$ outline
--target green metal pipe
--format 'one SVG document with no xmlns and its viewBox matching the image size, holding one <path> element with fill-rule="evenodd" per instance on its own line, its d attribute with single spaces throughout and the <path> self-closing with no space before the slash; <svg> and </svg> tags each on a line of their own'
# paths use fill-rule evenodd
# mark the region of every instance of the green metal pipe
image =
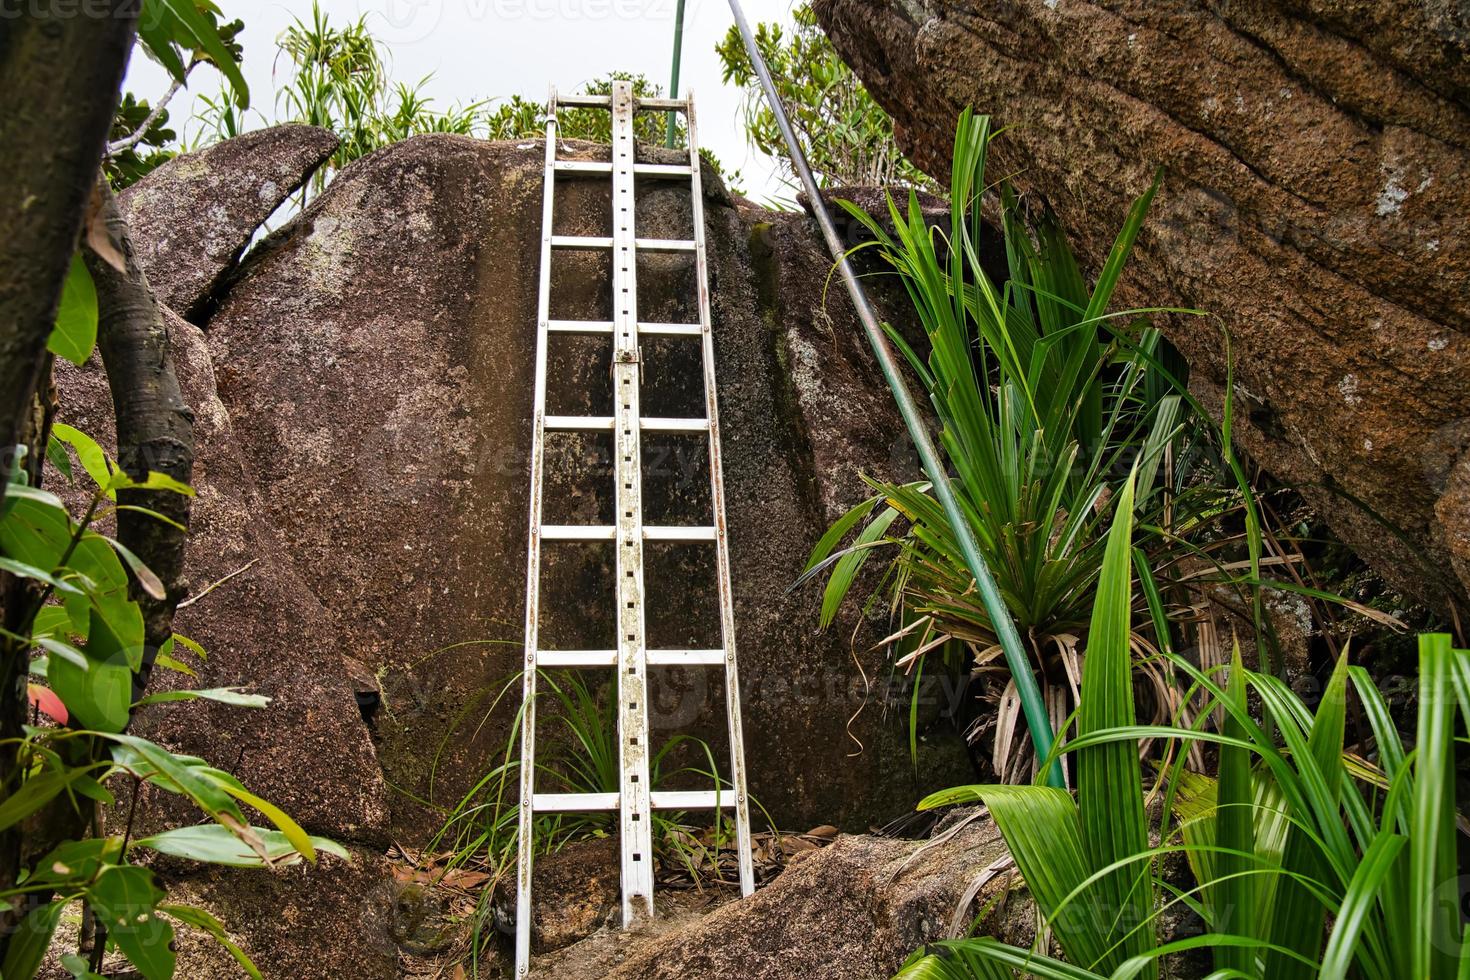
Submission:
<svg viewBox="0 0 1470 980">
<path fill-rule="evenodd" d="M 677 0 L 673 46 L 671 81 L 668 94 L 669 98 L 679 98 L 679 89 L 685 0 Z M 666 146 L 671 149 L 675 147 L 676 127 L 676 112 L 670 111 L 667 115 Z"/>
<path fill-rule="evenodd" d="M 837 265 L 868 340 L 919 455 L 922 466 L 957 537 L 968 570 L 972 574 L 1014 680 L 1038 760 L 1049 757 L 1054 739 L 1049 719 L 1028 658 L 1013 621 L 981 552 L 971 527 L 956 501 L 945 471 L 875 313 L 849 261 L 846 248 L 837 231 L 787 117 L 738 0 L 728 0 L 738 29 L 787 147 L 795 169 L 830 252 Z M 1049 784 L 1060 787 L 1063 783 L 1059 761 L 1047 773 Z"/>
</svg>

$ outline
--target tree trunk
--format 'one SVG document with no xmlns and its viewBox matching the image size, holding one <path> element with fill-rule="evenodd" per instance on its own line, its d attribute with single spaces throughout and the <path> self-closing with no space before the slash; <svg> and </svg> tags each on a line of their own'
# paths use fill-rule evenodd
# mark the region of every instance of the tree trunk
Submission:
<svg viewBox="0 0 1470 980">
<path fill-rule="evenodd" d="M 99 312 L 98 344 L 114 403 L 118 463 L 127 474 L 140 481 L 153 470 L 186 484 L 191 480 L 194 454 L 193 414 L 182 396 L 171 357 L 169 336 L 163 314 L 133 251 L 126 224 L 104 179 L 98 180 L 102 204 L 94 220 L 94 234 L 104 235 L 116 253 L 124 257 L 125 270 L 121 272 L 87 246 L 82 252 L 97 289 Z M 134 680 L 134 698 L 142 697 L 159 647 L 171 637 L 174 611 L 183 594 L 182 575 L 191 498 L 169 490 L 126 489 L 118 492 L 119 504 L 135 505 L 163 515 L 179 526 L 133 510 L 117 512 L 118 539 L 143 560 L 165 585 L 165 599 L 152 597 L 133 580 L 132 596 L 143 609 L 145 628 L 145 648 L 142 668 Z"/>
<path fill-rule="evenodd" d="M 0 0 L 0 167 L 0 395 L 0 501 L 4 497 L 20 443 L 28 444 L 31 465 L 39 466 L 48 420 L 47 401 L 38 400 L 38 389 L 49 377 L 50 359 L 46 345 L 100 165 L 130 51 L 140 4 L 135 0 L 103 0 L 82 5 L 39 0 L 23 7 L 14 0 Z M 26 649 L 8 641 L 0 641 L 0 740 L 0 796 L 8 797 L 19 777 L 15 744 L 26 715 Z M 21 868 L 22 836 L 18 825 L 0 833 L 0 888 L 13 887 Z M 0 573 L 6 627 L 33 599 L 25 586 Z M 22 908 L 0 913 L 0 950 L 5 946 Z"/>
<path fill-rule="evenodd" d="M 0 279 L 0 500 L 14 461 L 14 448 L 32 413 L 46 358 L 46 344 L 109 132 L 129 54 L 139 7 L 137 0 L 103 0 L 80 4 L 41 0 L 23 5 L 15 0 L 0 0 L 0 162 L 0 267 L 5 273 Z"/>
</svg>

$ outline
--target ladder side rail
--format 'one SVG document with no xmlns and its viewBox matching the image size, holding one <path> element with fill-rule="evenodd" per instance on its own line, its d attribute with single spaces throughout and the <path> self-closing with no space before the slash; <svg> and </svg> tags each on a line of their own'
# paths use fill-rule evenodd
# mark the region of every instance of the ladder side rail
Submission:
<svg viewBox="0 0 1470 980">
<path fill-rule="evenodd" d="M 532 918 L 531 894 L 533 863 L 536 686 L 539 637 L 539 600 L 545 415 L 548 336 L 557 133 L 556 98 L 554 87 L 549 94 L 546 126 L 543 200 L 531 438 L 528 544 L 521 734 L 520 806 L 518 816 L 517 912 L 516 924 L 516 973 L 523 979 L 529 972 Z"/>
<path fill-rule="evenodd" d="M 617 675 L 620 771 L 619 819 L 624 927 L 633 925 L 639 913 L 652 917 L 654 883 L 651 821 L 644 574 L 644 531 L 642 515 L 640 372 L 636 277 L 637 254 L 635 192 L 636 139 L 634 129 L 635 103 L 630 82 L 618 81 L 612 86 L 612 196 L 613 378 L 615 503 L 617 510 L 615 554 L 619 665 Z"/>
<path fill-rule="evenodd" d="M 691 175 L 692 212 L 702 356 L 708 432 L 712 517 L 714 522 L 721 631 L 725 667 L 727 718 L 730 745 L 731 785 L 735 798 L 735 814 L 737 853 L 742 894 L 749 896 L 754 890 L 753 862 L 735 635 L 733 590 L 731 577 L 718 418 L 718 406 L 702 188 L 702 179 L 693 98 L 691 93 L 684 100 Z"/>
</svg>

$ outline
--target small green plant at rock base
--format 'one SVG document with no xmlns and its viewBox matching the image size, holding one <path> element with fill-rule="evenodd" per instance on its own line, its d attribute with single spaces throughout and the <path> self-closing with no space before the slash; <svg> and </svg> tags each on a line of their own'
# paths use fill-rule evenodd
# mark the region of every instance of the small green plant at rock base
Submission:
<svg viewBox="0 0 1470 980">
<path fill-rule="evenodd" d="M 540 672 L 538 686 L 538 714 L 550 719 L 549 731 L 538 731 L 538 791 L 565 793 L 619 793 L 621 780 L 616 714 L 611 706 L 575 671 Z M 490 868 L 494 881 L 480 894 L 470 951 L 472 969 L 478 971 L 480 952 L 490 933 L 496 882 L 513 875 L 517 855 L 520 764 L 518 752 L 521 715 L 517 713 L 499 763 L 464 794 L 426 850 L 432 852 L 447 846 L 454 854 L 444 866 L 444 875 L 474 862 Z M 699 840 L 698 829 L 683 812 L 655 810 L 651 813 L 654 848 L 661 864 L 683 869 L 697 883 L 710 867 L 718 868 L 720 850 L 733 846 L 734 826 L 716 809 L 710 844 Z M 650 781 L 655 788 L 687 774 L 729 791 L 728 785 L 719 778 L 711 747 L 697 738 L 681 735 L 672 737 L 650 758 Z M 540 814 L 534 821 L 534 852 L 540 855 L 553 853 L 574 841 L 607 837 L 616 832 L 614 814 L 598 812 Z M 690 749 L 705 759 L 708 769 L 672 763 L 680 749 Z M 504 682 L 488 710 L 492 713 L 501 700 L 521 687 L 518 673 Z"/>
<path fill-rule="evenodd" d="M 906 980 L 972 980 L 1025 975 L 1053 978 L 1154 977 L 1163 956 L 1200 949 L 1211 949 L 1217 977 L 1272 978 L 1419 977 L 1440 980 L 1464 976 L 1469 952 L 1458 909 L 1454 756 L 1456 714 L 1470 728 L 1470 651 L 1453 650 L 1446 634 L 1421 635 L 1418 719 L 1413 750 L 1406 749 L 1370 676 L 1341 655 L 1314 714 L 1279 678 L 1245 669 L 1237 647 L 1225 683 L 1176 655 L 1168 658 L 1208 694 L 1212 707 L 1191 726 L 1134 725 L 1128 660 L 1131 520 L 1121 507 L 1110 534 L 1093 622 L 1094 639 L 1084 670 L 1078 737 L 1060 750 L 1073 754 L 1078 774 L 1077 796 L 1045 786 L 967 786 L 933 795 L 921 807 L 981 799 L 989 808 L 1065 960 L 982 937 L 937 943 L 918 950 L 897 976 Z M 1169 767 L 1160 845 L 1149 845 L 1138 744 L 1149 738 L 1213 743 L 1219 751 L 1218 779 L 1183 773 L 1183 759 Z M 1377 763 L 1344 755 L 1344 737 L 1349 685 L 1356 691 L 1377 743 Z M 1161 943 L 1155 928 L 1161 914 L 1176 903 L 1196 911 L 1208 926 L 1204 934 Z M 1183 852 L 1198 882 L 1186 890 L 1155 877 L 1161 857 Z M 1282 744 L 1250 715 L 1248 695 L 1258 698 Z M 1224 718 L 1216 731 L 1206 727 L 1215 708 Z"/>
</svg>

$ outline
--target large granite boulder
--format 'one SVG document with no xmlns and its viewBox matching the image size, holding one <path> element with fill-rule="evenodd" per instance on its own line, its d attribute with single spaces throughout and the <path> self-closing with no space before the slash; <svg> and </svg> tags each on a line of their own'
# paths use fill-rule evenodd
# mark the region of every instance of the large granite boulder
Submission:
<svg viewBox="0 0 1470 980">
<path fill-rule="evenodd" d="M 413 138 L 348 166 L 307 208 L 237 261 L 273 207 L 261 174 L 287 174 L 275 188 L 300 185 L 327 148 L 314 131 L 298 128 L 269 136 L 281 156 L 226 144 L 158 170 L 130 191 L 134 244 L 167 303 L 174 361 L 197 419 L 196 500 L 187 573 L 195 598 L 179 612 L 178 627 L 210 650 L 195 679 L 159 673 L 157 684 L 249 687 L 273 699 L 258 713 L 204 702 L 153 707 L 139 715 L 138 731 L 230 769 L 309 828 L 349 844 L 355 860 L 277 874 L 162 868 L 180 895 L 215 910 L 269 977 L 393 976 L 401 950 L 394 910 L 405 902 L 382 857 L 390 840 L 422 844 L 466 788 L 502 759 L 518 700 L 518 684 L 496 697 L 521 664 L 528 463 L 543 151 L 540 142 L 492 143 L 445 135 Z M 705 199 L 748 761 L 752 792 L 782 826 L 838 823 L 857 830 L 906 810 L 924 789 L 964 778 L 964 751 L 931 749 L 917 780 L 902 729 L 887 715 L 878 625 L 849 610 L 829 634 L 817 632 L 818 589 L 788 591 L 827 524 L 865 492 L 858 474 L 907 475 L 912 455 L 842 293 L 824 289 L 830 264 L 805 214 L 768 212 L 731 198 L 707 170 Z M 547 645 L 599 647 L 612 615 L 610 556 L 577 546 L 547 560 L 543 589 Z M 661 611 L 649 624 L 657 647 L 715 646 L 715 586 L 710 554 L 651 551 L 646 576 Z M 647 439 L 648 521 L 695 524 L 707 504 L 707 461 L 698 440 Z M 657 740 L 692 731 L 725 755 L 722 677 L 711 671 L 661 672 L 650 701 Z M 605 447 L 567 440 L 549 447 L 547 522 L 603 520 L 610 502 Z M 644 411 L 676 416 L 701 414 L 696 345 L 652 338 L 644 346 Z M 606 352 L 585 345 L 552 355 L 551 411 L 592 414 L 609 395 Z M 640 266 L 640 317 L 665 323 L 695 320 L 689 265 L 658 255 Z M 108 442 L 112 421 L 105 379 L 96 364 L 58 371 L 63 419 Z M 608 299 L 607 271 L 585 255 L 555 266 L 554 317 L 594 318 Z M 557 233 L 594 234 L 611 218 L 606 182 L 571 180 L 558 191 Z M 667 183 L 640 186 L 640 235 L 686 238 L 691 222 L 687 189 Z M 219 950 L 186 937 L 180 951 L 192 977 L 229 974 Z M 149 797 L 140 811 L 145 828 L 184 817 L 169 801 Z M 594 158 L 606 148 L 566 143 L 561 154 Z M 242 192 L 260 202 L 252 212 L 231 210 Z M 201 216 L 193 228 L 173 196 Z"/>
<path fill-rule="evenodd" d="M 1220 408 L 1228 350 L 1235 357 L 1236 440 L 1279 479 L 1299 485 L 1341 536 L 1394 584 L 1432 602 L 1463 598 L 1470 575 L 1470 272 L 1470 183 L 1470 17 L 1462 3 L 1397 0 L 1342 5 L 1306 0 L 1283 3 L 1018 0 L 996 4 L 948 0 L 816 0 L 817 16 L 844 58 L 893 117 L 901 145 L 929 173 L 946 175 L 955 117 L 967 105 L 1011 126 L 993 148 L 994 169 L 1053 206 L 1095 269 L 1104 258 L 1128 206 L 1161 167 L 1165 177 L 1120 299 L 1129 303 L 1200 308 L 1213 316 L 1175 318 L 1161 325 L 1192 362 L 1199 393 Z"/>
<path fill-rule="evenodd" d="M 291 124 L 256 130 L 193 153 L 177 156 L 119 194 L 119 207 L 130 226 L 140 261 L 158 298 L 180 315 L 201 319 L 228 270 L 236 263 L 258 228 L 335 152 L 341 141 L 333 132 L 319 127 Z"/>
<path fill-rule="evenodd" d="M 221 392 L 263 503 L 262 521 L 293 560 L 333 628 L 361 638 L 351 655 L 381 680 L 384 700 L 374 723 L 398 833 L 419 838 L 443 818 L 422 801 L 448 806 L 503 754 L 520 693 L 495 697 L 520 668 L 543 144 L 495 143 L 435 134 L 399 143 L 343 169 L 319 198 L 248 257 L 205 327 Z M 858 472 L 895 473 L 910 465 L 896 417 L 841 292 L 822 290 L 829 264 L 805 215 L 770 213 L 732 202 L 713 173 L 706 173 L 706 209 L 746 741 L 752 792 L 782 823 L 856 826 L 906 810 L 917 791 L 900 729 L 883 719 L 881 654 L 869 650 L 877 635 L 850 613 L 827 635 L 816 632 L 817 589 L 789 592 L 812 545 L 841 508 L 865 493 Z M 610 545 L 548 545 L 543 588 L 543 640 L 551 649 L 612 647 Z M 709 548 L 649 548 L 650 641 L 655 647 L 717 646 L 716 593 Z M 548 443 L 547 523 L 611 523 L 610 437 L 566 435 Z M 645 439 L 645 521 L 696 524 L 707 503 L 707 468 L 699 437 Z M 724 756 L 722 679 L 703 670 L 657 672 L 651 703 L 658 741 L 684 730 L 701 734 Z M 609 349 L 604 342 L 561 338 L 550 356 L 548 410 L 556 414 L 607 414 Z M 644 344 L 644 413 L 682 416 L 703 414 L 696 342 L 650 337 Z M 604 257 L 559 252 L 553 267 L 553 318 L 605 318 L 610 297 Z M 657 256 L 640 260 L 640 318 L 664 323 L 697 319 L 688 258 Z M 611 220 L 607 180 L 567 180 L 558 189 L 557 234 L 599 234 Z M 680 238 L 691 234 L 687 185 L 640 182 L 639 235 Z M 561 154 L 594 156 L 606 149 L 567 143 Z"/>
<path fill-rule="evenodd" d="M 337 632 L 288 556 L 264 528 L 260 498 L 234 438 L 229 414 L 218 398 L 208 351 L 200 329 L 165 310 L 175 368 L 195 418 L 194 500 L 185 573 L 192 596 L 176 616 L 176 630 L 202 645 L 208 656 L 200 660 L 180 647 L 177 655 L 196 676 L 158 669 L 152 689 L 241 686 L 272 699 L 266 709 L 252 710 L 206 701 L 160 704 L 139 711 L 132 730 L 176 750 L 206 758 L 236 774 L 247 786 L 287 811 L 310 832 L 344 842 L 354 854 L 353 868 L 327 856 L 318 867 L 279 872 L 205 869 L 169 861 L 161 869 L 175 897 L 205 905 L 225 921 L 268 977 L 314 976 L 300 967 L 318 961 L 352 963 L 354 977 L 395 976 L 396 950 L 385 924 L 393 908 L 381 854 L 387 848 L 389 824 L 384 779 L 357 702 L 358 686 L 342 655 L 353 647 Z M 113 443 L 112 407 L 105 376 L 96 357 L 83 369 L 59 365 L 60 420 L 82 429 L 110 448 Z M 174 795 L 146 789 L 138 804 L 137 831 L 144 833 L 197 822 L 199 813 Z M 200 978 L 239 976 L 239 968 L 213 940 L 195 935 L 181 941 L 182 975 Z M 78 498 L 83 491 L 56 487 Z"/>
</svg>

